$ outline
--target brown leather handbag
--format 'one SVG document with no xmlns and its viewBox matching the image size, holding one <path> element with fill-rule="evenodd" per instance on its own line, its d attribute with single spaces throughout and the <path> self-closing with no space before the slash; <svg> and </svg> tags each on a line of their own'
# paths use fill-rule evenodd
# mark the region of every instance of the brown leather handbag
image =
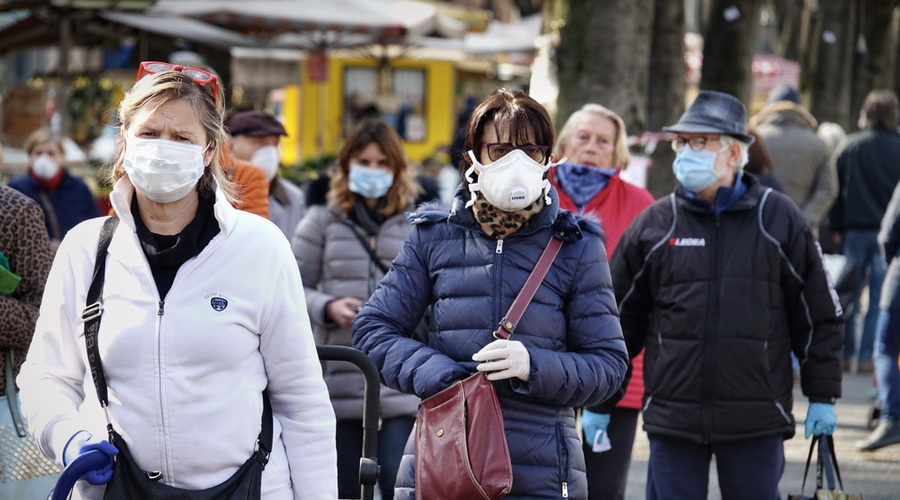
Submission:
<svg viewBox="0 0 900 500">
<path fill-rule="evenodd" d="M 421 402 L 418 409 L 416 425 L 415 488 L 416 500 L 433 499 L 500 499 L 512 489 L 512 471 L 501 407 L 493 383 L 487 380 L 485 374 L 479 372 L 459 381 Z M 561 240 L 551 237 L 538 262 L 494 334 L 498 338 L 509 338 L 552 263 L 562 244 Z"/>
</svg>

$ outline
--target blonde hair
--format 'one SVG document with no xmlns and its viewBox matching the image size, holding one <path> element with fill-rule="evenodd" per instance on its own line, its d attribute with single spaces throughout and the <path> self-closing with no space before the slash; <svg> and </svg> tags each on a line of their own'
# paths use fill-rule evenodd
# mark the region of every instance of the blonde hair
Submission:
<svg viewBox="0 0 900 500">
<path fill-rule="evenodd" d="M 26 141 L 25 146 L 26 152 L 30 155 L 37 146 L 47 143 L 54 143 L 60 152 L 64 154 L 65 152 L 61 136 L 52 132 L 50 128 L 40 128 L 29 135 Z"/>
<path fill-rule="evenodd" d="M 566 145 L 575 134 L 578 122 L 589 115 L 601 116 L 611 120 L 616 126 L 616 136 L 614 141 L 613 166 L 618 169 L 624 169 L 630 163 L 630 153 L 628 148 L 626 128 L 623 119 L 613 111 L 601 105 L 589 102 L 570 115 L 560 131 L 554 149 L 560 157 L 565 156 Z"/>
<path fill-rule="evenodd" d="M 421 190 L 407 161 L 400 137 L 388 123 L 381 119 L 366 119 L 357 124 L 346 139 L 339 155 L 337 172 L 330 182 L 329 201 L 340 208 L 344 213 L 353 211 L 354 195 L 349 188 L 349 172 L 351 159 L 358 154 L 370 144 L 377 144 L 383 153 L 394 176 L 393 182 L 385 197 L 386 203 L 381 212 L 385 217 L 403 212 Z"/>
<path fill-rule="evenodd" d="M 155 110 L 166 103 L 175 100 L 186 100 L 195 112 L 206 134 L 209 147 L 213 152 L 209 166 L 205 170 L 197 185 L 199 196 L 209 199 L 215 199 L 216 182 L 230 203 L 237 199 L 235 185 L 227 179 L 221 167 L 227 141 L 227 136 L 223 126 L 224 114 L 223 98 L 221 86 L 218 87 L 218 95 L 213 95 L 211 85 L 199 85 L 190 77 L 179 71 L 164 71 L 146 76 L 134 84 L 120 103 L 117 115 L 118 123 L 124 133 L 132 124 L 137 113 L 149 107 Z M 125 145 L 121 140 L 115 154 L 109 165 L 108 177 L 112 185 L 126 174 L 123 165 Z"/>
</svg>

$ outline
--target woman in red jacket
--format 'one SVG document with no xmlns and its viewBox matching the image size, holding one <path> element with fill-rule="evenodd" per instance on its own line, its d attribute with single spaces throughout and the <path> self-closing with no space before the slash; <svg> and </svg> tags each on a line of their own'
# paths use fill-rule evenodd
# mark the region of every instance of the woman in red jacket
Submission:
<svg viewBox="0 0 900 500">
<path fill-rule="evenodd" d="M 598 104 L 588 103 L 571 115 L 560 131 L 555 148 L 559 156 L 568 158 L 567 162 L 550 171 L 549 180 L 558 190 L 560 207 L 576 213 L 592 214 L 599 219 L 604 231 L 607 253 L 611 257 L 622 234 L 634 218 L 655 200 L 647 190 L 629 183 L 620 178 L 620 172 L 626 168 L 630 159 L 624 122 L 616 113 Z M 644 389 L 642 370 L 643 352 L 632 360 L 632 375 L 624 396 L 616 405 L 608 404 L 582 410 L 582 424 L 589 493 L 591 499 L 624 499 L 637 421 Z"/>
</svg>

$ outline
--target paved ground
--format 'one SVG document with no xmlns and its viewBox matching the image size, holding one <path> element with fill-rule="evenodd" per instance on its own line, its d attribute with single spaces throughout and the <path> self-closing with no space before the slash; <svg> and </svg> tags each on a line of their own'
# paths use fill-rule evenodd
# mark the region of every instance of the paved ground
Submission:
<svg viewBox="0 0 900 500">
<path fill-rule="evenodd" d="M 865 500 L 900 500 L 900 443 L 874 452 L 864 453 L 855 451 L 855 442 L 868 434 L 866 426 L 872 406 L 873 385 L 871 375 L 857 375 L 845 374 L 842 399 L 837 403 L 838 428 L 834 436 L 845 491 L 862 493 Z M 798 493 L 801 486 L 805 464 L 809 448 L 809 441 L 803 438 L 804 420 L 807 408 L 807 402 L 796 386 L 794 414 L 798 421 L 798 435 L 784 444 L 787 466 L 781 485 L 782 496 L 786 498 L 788 493 Z M 636 437 L 627 495 L 628 500 L 644 500 L 647 460 L 649 449 L 645 433 L 640 431 Z M 711 473 L 709 499 L 720 499 L 714 468 Z M 807 483 L 807 495 L 812 491 L 811 485 Z"/>
</svg>

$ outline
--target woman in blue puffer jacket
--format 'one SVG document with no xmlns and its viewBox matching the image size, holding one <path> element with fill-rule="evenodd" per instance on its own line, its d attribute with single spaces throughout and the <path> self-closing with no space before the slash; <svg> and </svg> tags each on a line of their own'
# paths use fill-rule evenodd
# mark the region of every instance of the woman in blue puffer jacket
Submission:
<svg viewBox="0 0 900 500">
<path fill-rule="evenodd" d="M 488 371 L 500 397 L 513 471 L 513 487 L 507 498 L 587 498 L 587 485 L 574 408 L 599 404 L 618 390 L 626 372 L 627 358 L 599 225 L 559 209 L 556 191 L 545 181 L 555 135 L 545 108 L 522 92 L 499 89 L 483 100 L 471 114 L 466 137 L 467 164 L 461 165 L 463 184 L 450 211 L 423 209 L 409 217 L 414 226 L 392 268 L 354 321 L 353 344 L 374 360 L 387 386 L 425 398 L 478 371 Z M 494 340 L 492 335 L 552 236 L 565 242 L 548 273 L 509 340 Z M 414 431 L 397 475 L 395 498 L 414 498 Z M 428 305 L 433 308 L 427 345 L 410 337 Z"/>
</svg>

